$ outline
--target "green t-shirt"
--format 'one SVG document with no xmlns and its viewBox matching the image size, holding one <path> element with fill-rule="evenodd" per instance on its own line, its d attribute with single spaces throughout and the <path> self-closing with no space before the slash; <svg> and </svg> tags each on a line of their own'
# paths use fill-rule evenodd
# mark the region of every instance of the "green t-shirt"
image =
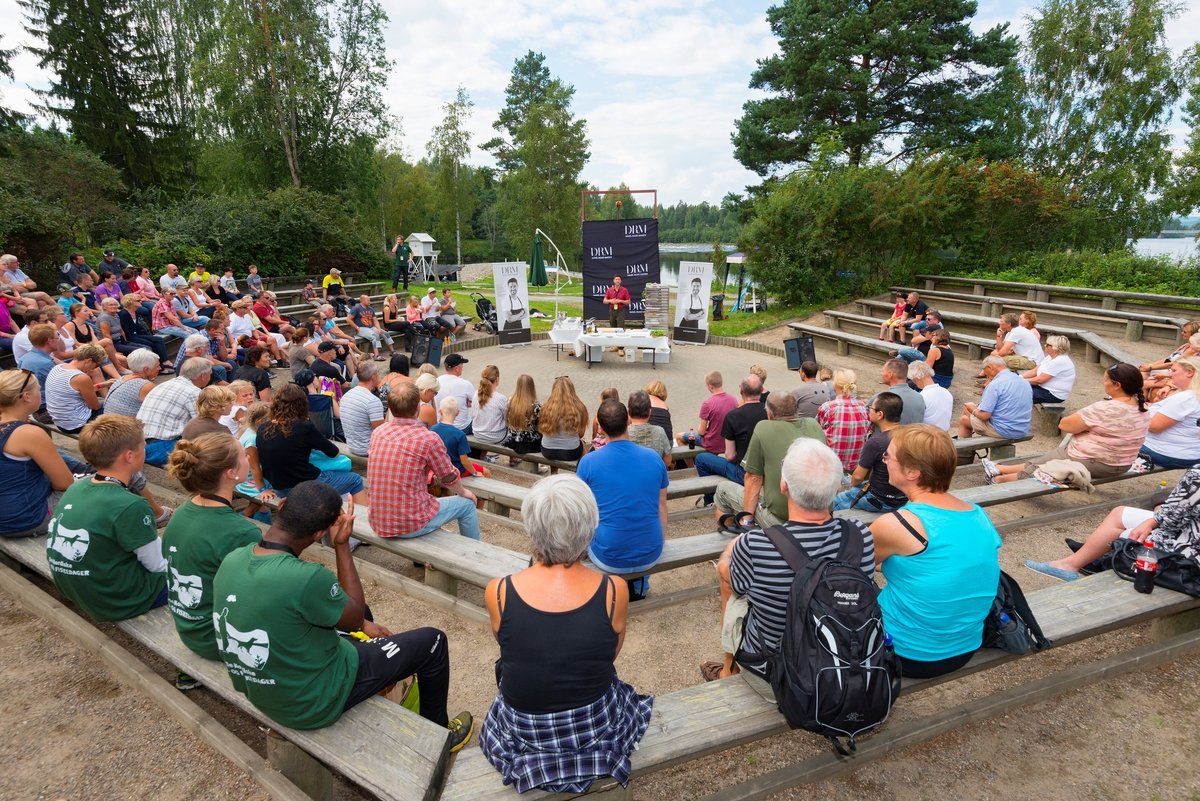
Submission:
<svg viewBox="0 0 1200 801">
<path fill-rule="evenodd" d="M 334 574 L 323 566 L 280 552 L 257 556 L 251 544 L 227 554 L 215 577 L 213 615 L 218 641 L 232 684 L 264 713 L 282 725 L 298 729 L 314 729 L 331 725 L 339 718 L 354 683 L 358 665 L 357 649 L 334 630 L 348 601 Z"/>
<path fill-rule="evenodd" d="M 221 659 L 213 627 L 213 580 L 225 555 L 247 544 L 255 544 L 262 539 L 261 531 L 253 522 L 227 507 L 201 507 L 190 501 L 181 505 L 172 516 L 163 533 L 163 552 L 168 564 L 169 608 L 173 615 L 180 638 L 188 648 L 206 658 L 216 660 Z"/>
<path fill-rule="evenodd" d="M 412 251 L 411 247 L 407 243 L 403 243 L 396 249 L 395 258 L 395 266 L 400 266 L 409 263 Z"/>
<path fill-rule="evenodd" d="M 98 621 L 125 620 L 147 612 L 165 587 L 166 574 L 149 572 L 141 563 L 133 551 L 157 539 L 155 516 L 149 502 L 116 483 L 98 483 L 90 479 L 73 483 L 63 494 L 50 521 L 47 539 L 47 556 L 54 583 L 60 592 Z"/>
<path fill-rule="evenodd" d="M 781 475 L 781 463 L 793 441 L 801 437 L 808 437 L 827 444 L 825 433 L 816 421 L 810 418 L 786 420 L 763 420 L 757 423 L 741 466 L 749 473 L 763 476 L 762 503 L 780 520 L 788 520 L 787 497 L 780 491 Z"/>
</svg>

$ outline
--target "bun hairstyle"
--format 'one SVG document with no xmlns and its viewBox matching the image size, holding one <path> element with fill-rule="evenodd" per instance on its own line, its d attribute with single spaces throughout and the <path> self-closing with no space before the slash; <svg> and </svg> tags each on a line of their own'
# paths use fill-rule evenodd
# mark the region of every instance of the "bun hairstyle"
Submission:
<svg viewBox="0 0 1200 801">
<path fill-rule="evenodd" d="M 1118 384 L 1126 395 L 1137 398 L 1139 412 L 1145 412 L 1145 396 L 1143 388 L 1143 376 L 1136 366 L 1120 362 L 1109 367 L 1107 372 L 1110 379 Z"/>
<path fill-rule="evenodd" d="M 239 442 L 229 434 L 210 433 L 191 439 L 178 441 L 168 460 L 168 474 L 179 482 L 191 494 L 212 493 L 219 489 L 224 471 L 236 468 L 241 451 Z"/>
</svg>

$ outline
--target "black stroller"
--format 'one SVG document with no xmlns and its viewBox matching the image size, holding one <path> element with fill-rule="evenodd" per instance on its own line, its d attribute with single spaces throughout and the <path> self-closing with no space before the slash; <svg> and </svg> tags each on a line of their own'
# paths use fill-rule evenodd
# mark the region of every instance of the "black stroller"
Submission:
<svg viewBox="0 0 1200 801">
<path fill-rule="evenodd" d="M 469 295 L 475 302 L 475 308 L 478 321 L 472 326 L 475 331 L 485 330 L 487 334 L 492 335 L 496 334 L 498 330 L 498 325 L 496 311 L 493 303 L 480 293 L 474 292 Z"/>
</svg>

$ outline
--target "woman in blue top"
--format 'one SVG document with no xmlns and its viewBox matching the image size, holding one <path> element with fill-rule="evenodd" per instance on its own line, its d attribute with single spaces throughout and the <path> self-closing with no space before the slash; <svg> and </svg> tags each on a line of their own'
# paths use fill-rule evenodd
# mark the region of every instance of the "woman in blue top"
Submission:
<svg viewBox="0 0 1200 801">
<path fill-rule="evenodd" d="M 36 376 L 28 370 L 6 370 L 0 373 L 0 537 L 40 536 L 47 533 L 51 513 L 63 491 L 73 483 L 73 476 L 46 431 L 28 422 L 29 416 L 38 410 L 41 402 L 41 392 Z"/>
<path fill-rule="evenodd" d="M 902 510 L 879 517 L 870 527 L 874 539 L 876 564 L 888 582 L 879 596 L 886 631 L 891 635 L 906 678 L 930 678 L 955 671 L 967 663 L 982 643 L 983 625 L 995 598 L 1000 571 L 997 553 L 1003 542 L 983 509 L 948 493 L 957 463 L 956 447 L 946 432 L 930 425 L 916 424 L 894 428 L 885 457 L 891 483 L 909 499 Z"/>
</svg>

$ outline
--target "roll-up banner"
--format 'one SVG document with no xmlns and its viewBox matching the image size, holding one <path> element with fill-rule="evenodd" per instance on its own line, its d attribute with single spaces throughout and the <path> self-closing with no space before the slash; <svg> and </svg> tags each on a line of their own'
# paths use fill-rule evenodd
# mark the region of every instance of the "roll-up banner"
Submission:
<svg viewBox="0 0 1200 801">
<path fill-rule="evenodd" d="M 493 273 L 499 342 L 501 346 L 532 343 L 532 334 L 530 323 L 527 276 L 527 265 L 522 262 L 493 263 Z"/>
<path fill-rule="evenodd" d="M 707 343 L 709 324 L 710 287 L 713 275 L 712 262 L 696 262 L 682 261 L 679 270 L 673 338 L 677 342 L 703 345 Z"/>
<path fill-rule="evenodd" d="M 609 307 L 603 304 L 604 295 L 612 287 L 614 275 L 622 276 L 622 286 L 628 290 L 631 301 L 626 313 L 626 321 L 644 321 L 645 309 L 643 291 L 646 283 L 659 283 L 660 277 L 657 218 L 627 220 L 583 221 L 584 318 L 594 318 L 603 326 L 609 318 Z"/>
</svg>

